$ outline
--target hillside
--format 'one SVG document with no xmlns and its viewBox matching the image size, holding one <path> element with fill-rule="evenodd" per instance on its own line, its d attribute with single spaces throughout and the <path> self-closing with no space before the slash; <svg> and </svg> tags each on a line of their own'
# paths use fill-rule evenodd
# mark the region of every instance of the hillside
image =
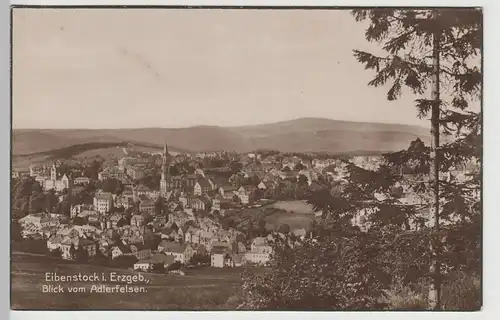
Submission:
<svg viewBox="0 0 500 320">
<path fill-rule="evenodd" d="M 260 149 L 275 149 L 281 151 L 322 151 L 336 153 L 350 152 L 357 151 L 362 152 L 371 151 L 376 152 L 398 150 L 407 146 L 409 142 L 417 138 L 428 140 L 428 129 L 416 126 L 389 124 L 351 122 L 317 118 L 304 118 L 294 120 L 268 124 L 238 127 L 199 126 L 179 129 L 157 128 L 125 129 L 101 129 L 97 130 L 75 129 L 50 130 L 46 129 L 22 129 L 13 131 L 13 143 L 12 147 L 13 155 L 32 154 L 92 142 L 121 143 L 125 141 L 131 141 L 161 146 L 166 140 L 170 148 L 192 151 L 231 150 L 244 152 Z"/>
</svg>

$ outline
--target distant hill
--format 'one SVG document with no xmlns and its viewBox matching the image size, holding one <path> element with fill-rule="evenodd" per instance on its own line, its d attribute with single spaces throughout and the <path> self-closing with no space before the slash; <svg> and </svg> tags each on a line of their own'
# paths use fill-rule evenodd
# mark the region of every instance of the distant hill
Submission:
<svg viewBox="0 0 500 320">
<path fill-rule="evenodd" d="M 240 152 L 244 152 L 260 149 L 272 149 L 288 152 L 330 152 L 334 153 L 361 152 L 383 152 L 399 150 L 408 146 L 409 142 L 419 137 L 425 141 L 429 139 L 429 130 L 422 127 L 405 125 L 340 121 L 320 118 L 303 118 L 275 123 L 250 126 L 234 127 L 200 126 L 174 129 L 162 128 L 116 129 L 101 129 L 97 130 L 75 129 L 50 130 L 46 129 L 25 129 L 13 130 L 13 143 L 12 147 L 13 155 L 33 154 L 78 145 L 97 142 L 104 143 L 114 143 L 118 145 L 124 142 L 130 142 L 141 143 L 161 147 L 166 140 L 171 151 L 193 151 L 234 150 Z"/>
</svg>

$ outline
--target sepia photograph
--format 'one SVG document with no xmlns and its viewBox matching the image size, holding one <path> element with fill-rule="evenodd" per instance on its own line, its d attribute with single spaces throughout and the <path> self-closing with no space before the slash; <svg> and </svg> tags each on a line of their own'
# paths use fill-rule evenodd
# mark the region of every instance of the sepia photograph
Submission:
<svg viewBox="0 0 500 320">
<path fill-rule="evenodd" d="M 483 305 L 482 182 L 483 8 L 339 7 L 204 7 L 173 6 L 85 7 L 11 6 L 11 124 L 10 301 L 11 310 L 268 311 L 480 311 Z"/>
</svg>

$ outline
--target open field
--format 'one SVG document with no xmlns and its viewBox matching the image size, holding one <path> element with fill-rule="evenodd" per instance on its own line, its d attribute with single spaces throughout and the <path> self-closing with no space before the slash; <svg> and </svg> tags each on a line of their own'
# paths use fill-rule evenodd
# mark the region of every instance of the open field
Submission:
<svg viewBox="0 0 500 320">
<path fill-rule="evenodd" d="M 313 214 L 314 212 L 312 205 L 309 205 L 306 201 L 298 200 L 293 200 L 289 201 L 278 201 L 270 205 L 270 207 L 271 207 L 291 212 L 293 212 L 301 214 Z"/>
<path fill-rule="evenodd" d="M 143 287 L 146 292 L 140 293 L 89 293 L 90 288 L 95 284 L 106 284 L 113 288 L 116 284 L 109 281 L 111 271 L 121 275 L 137 275 L 137 272 L 91 265 L 82 265 L 54 259 L 40 255 L 13 253 L 11 267 L 12 284 L 11 291 L 11 307 L 18 310 L 27 309 L 84 309 L 100 310 L 107 309 L 176 310 L 196 310 L 235 309 L 234 298 L 241 285 L 240 275 L 244 268 L 231 268 L 221 269 L 208 267 L 199 269 L 188 269 L 185 276 L 142 273 L 150 283 L 137 283 L 130 285 L 136 287 Z M 45 272 L 54 272 L 59 275 L 90 274 L 95 272 L 100 275 L 104 273 L 108 281 L 92 282 L 81 282 L 61 283 L 66 293 L 42 293 L 42 285 L 49 284 L 59 284 L 45 281 Z M 69 293 L 67 287 L 85 287 L 87 292 Z M 226 304 L 231 296 L 234 303 Z M 265 272 L 265 269 L 254 269 L 257 272 Z"/>
<path fill-rule="evenodd" d="M 87 150 L 81 153 L 74 156 L 77 159 L 87 158 L 91 158 L 96 156 L 100 156 L 106 158 L 116 158 L 118 159 L 126 155 L 125 154 L 122 148 L 118 146 L 115 147 L 103 148 Z"/>
<path fill-rule="evenodd" d="M 266 229 L 277 231 L 281 225 L 288 224 L 292 230 L 295 229 L 309 228 L 315 217 L 312 208 L 305 202 L 299 200 L 293 201 L 278 201 L 269 205 L 257 208 L 247 208 L 228 210 L 225 217 L 228 221 L 232 221 L 238 228 L 245 229 L 251 221 L 252 225 L 257 225 L 260 219 L 264 219 L 266 222 Z"/>
</svg>

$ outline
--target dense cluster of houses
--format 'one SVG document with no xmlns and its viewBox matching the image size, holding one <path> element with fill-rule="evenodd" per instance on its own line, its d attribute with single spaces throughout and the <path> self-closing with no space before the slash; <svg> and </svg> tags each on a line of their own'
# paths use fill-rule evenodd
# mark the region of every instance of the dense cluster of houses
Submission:
<svg viewBox="0 0 500 320">
<path fill-rule="evenodd" d="M 170 175 L 171 162 L 190 160 L 193 156 L 179 155 L 172 159 L 165 144 L 161 159 L 161 179 L 157 190 L 134 182 L 146 176 L 147 159 L 128 155 L 119 160 L 117 165 L 104 168 L 98 175 L 98 180 L 116 179 L 121 181 L 124 188 L 119 194 L 97 190 L 92 204 L 80 204 L 72 206 L 70 217 L 51 213 L 30 214 L 19 220 L 23 237 L 46 239 L 48 250 L 60 250 L 63 259 L 75 259 L 75 250 L 82 250 L 91 258 L 98 254 L 114 260 L 123 255 L 136 257 L 135 269 L 148 270 L 159 264 L 167 266 L 177 261 L 188 265 L 194 256 L 209 257 L 212 267 L 231 267 L 246 264 L 267 264 L 272 254 L 271 238 L 258 237 L 248 240 L 245 234 L 233 228 L 223 229 L 215 217 L 222 216 L 228 209 L 255 206 L 260 198 L 272 197 L 275 190 L 286 182 L 301 183 L 308 189 L 322 188 L 320 180 L 341 184 L 346 181 L 346 170 L 347 162 L 336 159 L 321 159 L 305 160 L 296 156 L 261 155 L 257 153 L 239 155 L 237 160 L 241 167 L 237 172 L 225 178 L 212 172 L 230 173 L 229 165 L 205 170 L 198 167 L 191 173 Z M 49 166 L 32 165 L 29 170 L 15 172 L 16 177 L 32 176 L 44 189 L 59 192 L 91 183 L 91 179 L 83 176 L 71 177 L 59 176 L 56 164 Z M 381 157 L 353 157 L 349 162 L 368 169 L 376 169 L 381 163 Z M 425 203 L 425 199 L 416 198 L 407 185 L 401 185 L 397 189 L 404 204 Z M 228 157 L 228 153 L 197 153 L 196 159 Z M 353 219 L 353 223 L 362 224 L 362 213 Z"/>
</svg>

